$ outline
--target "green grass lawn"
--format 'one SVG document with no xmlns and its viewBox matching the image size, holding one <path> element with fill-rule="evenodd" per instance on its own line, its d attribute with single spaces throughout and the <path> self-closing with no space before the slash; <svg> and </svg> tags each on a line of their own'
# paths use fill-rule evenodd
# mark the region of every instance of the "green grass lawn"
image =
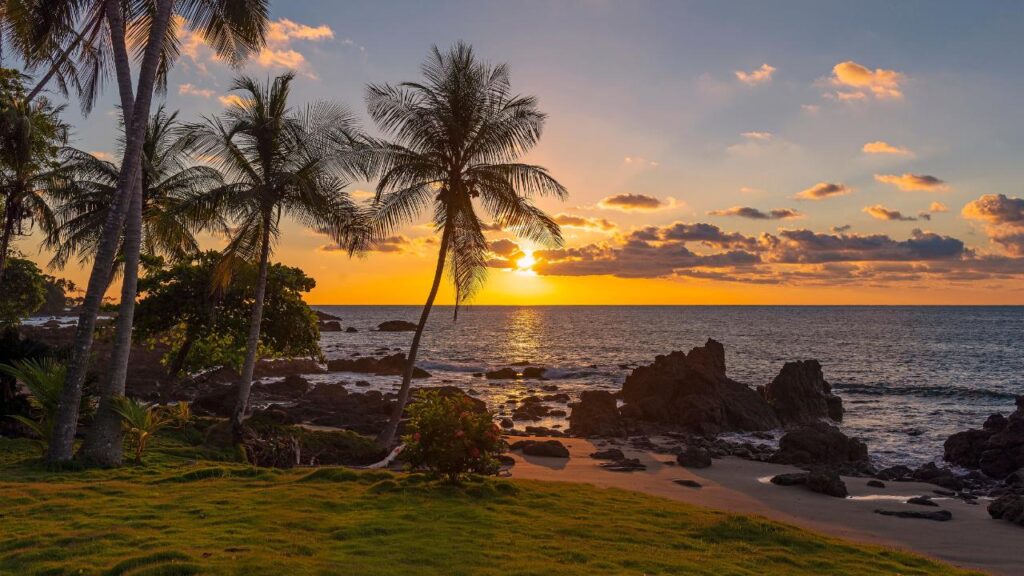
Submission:
<svg viewBox="0 0 1024 576">
<path fill-rule="evenodd" d="M 958 574 L 963 572 L 922 558 L 877 547 L 850 544 L 759 518 L 725 514 L 626 491 L 565 484 L 487 479 L 455 487 L 440 485 L 418 475 L 350 471 L 339 468 L 282 470 L 252 469 L 241 464 L 195 459 L 185 446 L 159 438 L 144 467 L 50 473 L 35 462 L 34 448 L 25 441 L 0 440 L 0 574 L 103 574 L 118 575 L 240 574 L 244 576 L 290 574 L 450 574 L 454 575 L 731 574 Z"/>
</svg>

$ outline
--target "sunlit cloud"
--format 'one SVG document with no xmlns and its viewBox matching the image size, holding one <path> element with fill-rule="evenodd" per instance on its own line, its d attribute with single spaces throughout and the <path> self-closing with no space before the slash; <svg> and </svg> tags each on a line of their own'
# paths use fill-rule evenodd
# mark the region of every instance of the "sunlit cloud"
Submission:
<svg viewBox="0 0 1024 576">
<path fill-rule="evenodd" d="M 778 69 L 766 63 L 751 72 L 741 71 L 735 71 L 736 78 L 741 82 L 750 86 L 754 86 L 771 82 L 774 72 Z"/>
<path fill-rule="evenodd" d="M 623 160 L 624 164 L 632 166 L 637 166 L 641 167 L 654 168 L 659 166 L 659 162 L 636 156 L 626 156 Z"/>
<path fill-rule="evenodd" d="M 874 177 L 876 181 L 892 185 L 903 191 L 945 191 L 949 189 L 948 185 L 942 180 L 934 176 L 908 173 L 899 175 L 876 174 Z"/>
<path fill-rule="evenodd" d="M 185 83 L 178 86 L 178 93 L 182 95 L 187 95 L 196 96 L 204 98 L 211 98 L 215 93 L 215 91 L 210 89 L 201 89 L 189 83 Z"/>
<path fill-rule="evenodd" d="M 986 232 L 990 240 L 1004 249 L 1009 253 L 1016 256 L 1024 256 L 1024 198 L 1012 198 L 1002 194 L 996 195 L 984 195 L 966 204 L 961 213 L 967 219 L 980 221 L 986 223 Z"/>
<path fill-rule="evenodd" d="M 934 213 L 942 213 L 950 211 L 947 206 L 940 202 L 935 201 L 930 204 L 929 208 L 929 212 Z"/>
<path fill-rule="evenodd" d="M 662 200 L 655 197 L 643 194 L 626 193 L 609 196 L 598 202 L 597 207 L 606 210 L 615 210 L 623 212 L 649 212 L 676 207 L 678 203 L 671 197 Z"/>
<path fill-rule="evenodd" d="M 884 141 L 874 141 L 863 144 L 862 153 L 877 155 L 890 155 L 911 156 L 912 152 L 906 147 L 895 146 Z"/>
<path fill-rule="evenodd" d="M 797 193 L 794 198 L 800 200 L 820 200 L 837 196 L 845 195 L 851 193 L 852 189 L 842 183 L 820 182 L 812 186 Z"/>
<path fill-rule="evenodd" d="M 727 209 L 721 210 L 714 210 L 707 212 L 708 215 L 715 216 L 730 216 L 760 220 L 778 220 L 799 218 L 803 216 L 798 210 L 785 208 L 775 209 L 765 212 L 756 208 L 743 206 L 734 206 Z"/>
<path fill-rule="evenodd" d="M 763 131 L 750 131 L 740 134 L 745 138 L 749 140 L 762 141 L 767 141 L 771 140 L 773 136 L 772 133 Z"/>
<path fill-rule="evenodd" d="M 827 97 L 841 101 L 859 101 L 871 99 L 886 100 L 903 99 L 902 85 L 906 77 L 897 71 L 878 68 L 874 70 L 850 60 L 835 65 L 828 83 L 834 90 L 826 94 Z"/>
<path fill-rule="evenodd" d="M 747 194 L 755 194 L 762 193 L 765 191 L 758 188 L 746 186 L 742 186 L 739 190 L 740 193 Z"/>
<path fill-rule="evenodd" d="M 887 208 L 880 204 L 876 204 L 876 205 L 864 207 L 863 211 L 875 219 L 889 221 L 915 221 L 919 218 L 904 215 L 900 211 Z"/>
<path fill-rule="evenodd" d="M 561 213 L 554 216 L 553 221 L 563 227 L 574 228 L 583 230 L 605 232 L 611 232 L 616 230 L 617 226 L 609 220 L 601 218 L 592 218 L 569 214 Z"/>
</svg>

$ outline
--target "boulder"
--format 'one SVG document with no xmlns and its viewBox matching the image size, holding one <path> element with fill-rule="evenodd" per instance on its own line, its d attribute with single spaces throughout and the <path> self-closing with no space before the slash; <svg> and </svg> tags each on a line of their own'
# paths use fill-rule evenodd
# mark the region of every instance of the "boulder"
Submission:
<svg viewBox="0 0 1024 576">
<path fill-rule="evenodd" d="M 524 400 L 522 404 L 513 411 L 512 415 L 512 419 L 518 421 L 537 421 L 544 417 L 549 415 L 550 409 L 542 403 L 540 399 L 536 397 L 529 397 Z"/>
<path fill-rule="evenodd" d="M 835 497 L 844 498 L 848 496 L 848 491 L 846 486 L 835 469 L 823 467 L 811 468 L 807 475 L 805 484 L 809 490 Z"/>
<path fill-rule="evenodd" d="M 616 461 L 601 463 L 600 467 L 606 470 L 618 472 L 629 472 L 646 470 L 646 465 L 642 464 L 639 459 L 634 459 L 624 458 Z"/>
<path fill-rule="evenodd" d="M 989 416 L 980 430 L 972 429 L 951 435 L 944 444 L 944 456 L 945 460 L 962 467 L 981 470 L 985 475 L 991 478 L 1002 479 L 1024 467 L 1024 396 L 1018 396 L 1016 400 L 1016 411 L 1007 418 L 995 413 Z"/>
<path fill-rule="evenodd" d="M 940 468 L 933 462 L 928 462 L 912 472 L 910 476 L 912 480 L 934 484 L 946 488 L 954 490 L 960 490 L 964 488 L 965 484 L 963 479 L 957 476 L 948 468 Z"/>
<path fill-rule="evenodd" d="M 679 465 L 688 468 L 706 468 L 712 466 L 712 459 L 709 453 L 705 448 L 689 445 L 686 449 L 678 454 L 676 460 Z"/>
<path fill-rule="evenodd" d="M 380 323 L 377 327 L 378 331 L 389 332 L 397 332 L 416 331 L 417 327 L 417 324 L 411 322 L 399 320 L 393 320 Z"/>
<path fill-rule="evenodd" d="M 773 476 L 770 480 L 771 483 L 782 486 L 787 486 L 804 485 L 807 481 L 808 473 L 804 472 L 798 472 L 796 473 L 784 473 Z"/>
<path fill-rule="evenodd" d="M 317 310 L 313 310 L 319 321 L 339 321 L 343 319 L 339 317 L 328 313 Z"/>
<path fill-rule="evenodd" d="M 569 417 L 570 431 L 577 436 L 617 436 L 623 433 L 616 399 L 609 391 L 583 391 L 578 402 L 570 405 L 571 410 Z"/>
<path fill-rule="evenodd" d="M 762 395 L 772 407 L 781 423 L 785 425 L 814 423 L 828 417 L 836 421 L 842 421 L 843 411 L 841 399 L 832 394 L 831 387 L 824 379 L 820 363 L 816 360 L 786 362 L 779 374 L 766 386 L 761 389 Z"/>
<path fill-rule="evenodd" d="M 346 334 L 347 333 L 356 333 L 359 331 L 355 328 L 350 326 L 345 329 Z"/>
<path fill-rule="evenodd" d="M 974 469 L 978 468 L 981 455 L 985 450 L 985 444 L 992 435 L 990 431 L 971 429 L 951 435 L 944 443 L 944 459 L 949 462 L 961 467 Z"/>
<path fill-rule="evenodd" d="M 257 362 L 254 373 L 254 378 L 282 377 L 291 375 L 314 374 L 322 374 L 327 372 L 322 365 L 315 360 L 308 358 L 289 358 L 287 359 L 264 359 Z"/>
<path fill-rule="evenodd" d="M 868 462 L 867 446 L 858 439 L 848 437 L 835 427 L 824 423 L 814 423 L 788 432 L 780 439 L 779 448 L 769 461 L 777 463 L 803 466 L 817 464 L 840 464 Z"/>
<path fill-rule="evenodd" d="M 288 375 L 283 380 L 267 383 L 259 383 L 253 386 L 253 393 L 269 396 L 290 399 L 294 399 L 302 396 L 308 392 L 310 388 L 310 383 L 305 379 L 300 376 L 294 375 Z"/>
<path fill-rule="evenodd" d="M 938 504 L 933 501 L 930 497 L 926 496 L 916 496 L 908 499 L 906 504 L 911 504 L 915 505 L 931 507 L 938 507 Z"/>
<path fill-rule="evenodd" d="M 230 417 L 233 413 L 238 397 L 238 386 L 236 385 L 218 386 L 201 394 L 194 398 L 189 407 L 198 414 L 202 414 L 221 417 Z"/>
<path fill-rule="evenodd" d="M 522 372 L 522 378 L 529 379 L 542 379 L 547 369 L 542 367 L 525 367 Z"/>
<path fill-rule="evenodd" d="M 400 352 L 391 355 L 387 355 L 377 358 L 369 356 L 364 356 L 353 358 L 328 360 L 327 365 L 328 370 L 332 372 L 340 372 L 371 373 L 376 375 L 395 376 L 403 375 L 407 362 L 405 354 Z M 414 366 L 413 373 L 413 378 L 425 378 L 430 377 L 431 373 Z"/>
<path fill-rule="evenodd" d="M 657 356 L 653 364 L 636 368 L 625 380 L 620 397 L 628 404 L 620 413 L 640 420 L 670 425 L 709 435 L 729 431 L 753 431 L 777 428 L 780 424 L 772 409 L 764 399 L 749 387 L 726 377 L 724 348 L 721 343 L 709 339 L 703 347 L 694 348 L 688 353 L 676 351 L 668 355 Z"/>
<path fill-rule="evenodd" d="M 590 454 L 591 459 L 604 460 L 613 460 L 613 461 L 626 459 L 624 453 L 619 449 L 612 448 L 595 452 Z"/>
<path fill-rule="evenodd" d="M 870 480 L 865 484 L 869 487 L 876 488 L 886 488 L 886 487 L 885 483 L 879 480 Z"/>
<path fill-rule="evenodd" d="M 508 367 L 497 370 L 485 372 L 485 376 L 487 379 L 498 380 L 515 379 L 519 377 L 518 373 L 515 369 Z"/>
<path fill-rule="evenodd" d="M 331 320 L 329 321 L 323 321 L 319 322 L 319 330 L 322 332 L 338 332 L 342 331 L 342 327 L 339 321 Z"/>
<path fill-rule="evenodd" d="M 504 429 L 510 429 L 514 427 L 514 423 L 512 419 L 508 418 L 502 418 L 499 423 L 500 427 Z"/>
<path fill-rule="evenodd" d="M 510 446 L 510 450 L 520 450 L 524 455 L 559 458 L 570 458 L 569 450 L 560 442 L 556 440 L 537 441 L 535 440 L 525 440 L 516 442 Z"/>
<path fill-rule="evenodd" d="M 1001 519 L 1024 527 L 1024 496 L 1020 495 L 1009 494 L 1000 497 L 990 503 L 987 510 L 993 519 Z"/>
</svg>

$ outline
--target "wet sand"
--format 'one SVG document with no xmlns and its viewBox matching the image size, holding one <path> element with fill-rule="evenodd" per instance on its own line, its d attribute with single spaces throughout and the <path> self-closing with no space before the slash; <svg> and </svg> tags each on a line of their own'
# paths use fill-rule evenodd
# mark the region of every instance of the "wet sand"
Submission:
<svg viewBox="0 0 1024 576">
<path fill-rule="evenodd" d="M 833 536 L 912 551 L 960 566 L 1000 574 L 1024 574 L 1024 528 L 989 518 L 986 499 L 975 505 L 939 496 L 933 492 L 937 487 L 929 484 L 887 481 L 885 489 L 865 486 L 868 479 L 844 477 L 851 497 L 844 499 L 814 493 L 801 486 L 786 487 L 773 485 L 766 480 L 777 474 L 800 470 L 793 467 L 729 458 L 716 460 L 710 468 L 695 470 L 667 464 L 674 456 L 640 451 L 617 445 L 629 458 L 639 458 L 647 467 L 646 471 L 614 472 L 603 469 L 588 455 L 606 445 L 582 439 L 558 438 L 570 449 L 570 460 L 525 456 L 518 452 L 511 453 L 517 461 L 511 472 L 512 478 L 588 483 L 596 486 L 627 489 L 729 512 L 756 514 Z M 873 513 L 875 509 L 931 511 L 941 509 L 904 503 L 907 498 L 928 494 L 940 507 L 953 513 L 953 519 L 947 522 L 889 517 Z M 702 488 L 690 488 L 673 483 L 674 479 L 689 479 L 700 483 Z"/>
</svg>

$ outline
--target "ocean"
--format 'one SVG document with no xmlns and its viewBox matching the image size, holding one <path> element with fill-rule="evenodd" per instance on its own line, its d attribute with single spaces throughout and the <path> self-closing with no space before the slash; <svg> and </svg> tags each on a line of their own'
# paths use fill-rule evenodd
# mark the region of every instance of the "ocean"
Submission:
<svg viewBox="0 0 1024 576">
<path fill-rule="evenodd" d="M 656 355 L 702 345 L 710 337 L 725 344 L 728 376 L 752 387 L 770 382 L 787 360 L 816 359 L 822 363 L 825 378 L 843 399 L 847 414 L 841 428 L 867 442 L 872 458 L 880 465 L 923 463 L 941 458 L 943 441 L 953 432 L 980 425 L 991 412 L 1011 413 L 1016 395 L 1024 394 L 1024 307 L 584 306 L 466 306 L 454 323 L 452 307 L 435 307 L 424 336 L 417 364 L 434 375 L 416 384 L 452 384 L 465 389 L 502 414 L 510 414 L 514 400 L 536 393 L 542 384 L 551 384 L 574 398 L 585 389 L 618 390 L 633 366 L 650 364 Z M 357 328 L 357 333 L 324 332 L 321 344 L 327 359 L 366 355 L 385 349 L 407 352 L 412 332 L 377 332 L 373 329 L 383 320 L 418 320 L 418 306 L 314 306 L 319 310 L 342 317 L 342 325 Z M 548 381 L 489 381 L 472 375 L 517 362 L 546 367 Z M 395 390 L 401 378 L 335 373 L 310 380 L 352 384 L 363 381 L 359 389 Z M 549 418 L 534 425 L 567 428 L 565 418 Z"/>
</svg>

